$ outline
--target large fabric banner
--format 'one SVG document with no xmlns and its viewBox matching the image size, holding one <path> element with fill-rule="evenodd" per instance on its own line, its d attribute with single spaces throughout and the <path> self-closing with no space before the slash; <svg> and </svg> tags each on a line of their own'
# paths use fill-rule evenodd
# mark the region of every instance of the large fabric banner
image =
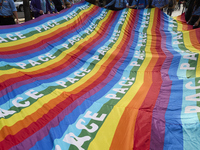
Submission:
<svg viewBox="0 0 200 150">
<path fill-rule="evenodd" d="M 8 150 L 87 150 L 164 150 L 199 150 L 200 144 L 200 64 L 199 60 L 200 40 L 200 29 L 194 29 L 178 19 L 171 18 L 158 9 L 146 9 L 142 10 L 126 9 L 119 11 L 113 11 L 93 5 L 83 0 L 58 14 L 45 15 L 22 24 L 0 27 L 0 150 Z"/>
</svg>

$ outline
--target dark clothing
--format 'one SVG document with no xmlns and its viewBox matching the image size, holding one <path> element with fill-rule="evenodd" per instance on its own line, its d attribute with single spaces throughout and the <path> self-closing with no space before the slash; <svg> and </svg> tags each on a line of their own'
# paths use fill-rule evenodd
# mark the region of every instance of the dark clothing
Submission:
<svg viewBox="0 0 200 150">
<path fill-rule="evenodd" d="M 129 4 L 128 3 L 127 0 L 112 0 L 111 2 L 105 5 L 107 7 L 112 6 L 114 3 L 115 10 L 120 10 L 127 7 L 125 6 Z"/>
<path fill-rule="evenodd" d="M 195 22 L 199 19 L 199 16 L 192 16 L 192 18 L 189 23 L 191 25 L 193 25 L 193 29 L 198 28 L 200 27 L 200 22 L 198 26 L 194 26 Z"/>
<path fill-rule="evenodd" d="M 162 7 L 168 4 L 168 0 L 152 0 L 152 5 L 158 8 Z"/>
<path fill-rule="evenodd" d="M 173 7 L 175 4 L 174 5 L 174 0 L 170 0 L 168 4 L 167 14 L 170 16 L 171 16 L 173 11 L 174 11 Z"/>
<path fill-rule="evenodd" d="M 132 6 L 136 5 L 136 7 L 132 9 L 145 9 L 147 6 L 149 1 L 147 0 L 133 0 L 131 4 L 129 0 L 129 5 Z"/>
<path fill-rule="evenodd" d="M 171 16 L 173 11 L 175 10 L 173 9 L 169 9 L 168 7 L 167 12 L 167 13 L 170 17 Z"/>
<path fill-rule="evenodd" d="M 114 10 L 114 3 L 112 6 L 108 6 L 107 8 L 111 10 Z M 106 0 L 106 5 L 110 3 L 112 0 Z"/>
<path fill-rule="evenodd" d="M 15 22 L 13 16 L 0 16 L 0 25 L 10 25 L 15 24 Z"/>
<path fill-rule="evenodd" d="M 174 3 L 173 1 L 175 0 L 170 0 L 168 4 L 168 7 L 173 7 Z"/>
<path fill-rule="evenodd" d="M 152 8 L 151 3 L 152 5 L 152 0 L 148 0 L 149 8 Z"/>
<path fill-rule="evenodd" d="M 199 6 L 194 6 L 191 18 L 189 21 L 189 24 L 192 25 L 193 25 L 193 30 L 195 28 L 199 28 L 200 26 L 200 22 L 196 27 L 195 24 L 199 19 L 200 17 L 200 6 L 198 7 Z"/>
<path fill-rule="evenodd" d="M 192 15 L 194 5 L 194 1 L 196 0 L 189 0 L 188 4 L 189 2 L 188 7 L 188 8 L 185 13 L 185 18 L 186 22 L 189 20 Z"/>
<path fill-rule="evenodd" d="M 41 9 L 42 11 L 41 2 L 40 0 L 31 0 L 30 8 L 33 13 L 34 13 L 34 17 L 36 18 L 42 15 L 43 14 L 38 13 L 40 12 Z M 46 12 L 50 11 L 48 12 L 52 13 L 51 10 L 50 5 L 48 0 L 46 0 Z"/>
<path fill-rule="evenodd" d="M 62 4 L 60 0 L 52 0 L 58 12 L 62 10 L 63 10 Z"/>
<path fill-rule="evenodd" d="M 52 13 L 57 13 L 58 12 L 55 6 L 53 1 L 49 0 L 47 1 L 49 1 Z"/>
<path fill-rule="evenodd" d="M 95 5 L 96 4 L 96 0 L 85 0 L 88 2 Z"/>
<path fill-rule="evenodd" d="M 16 8 L 13 0 L 4 0 L 0 1 L 1 2 L 0 13 L 0 25 L 6 25 L 15 24 L 15 22 L 13 16 L 13 12 L 17 11 L 17 10 Z"/>
</svg>

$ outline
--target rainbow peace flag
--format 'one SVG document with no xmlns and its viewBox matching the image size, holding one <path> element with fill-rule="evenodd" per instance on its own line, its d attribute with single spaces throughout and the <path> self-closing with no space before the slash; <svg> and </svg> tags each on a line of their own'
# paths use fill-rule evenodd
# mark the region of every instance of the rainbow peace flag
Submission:
<svg viewBox="0 0 200 150">
<path fill-rule="evenodd" d="M 0 130 L 0 150 L 8 150 L 84 150 L 184 150 L 199 150 L 200 144 L 200 64 L 199 53 L 200 47 L 200 29 L 195 29 L 180 20 L 169 17 L 158 9 L 146 9 L 142 10 L 126 9 L 119 11 L 113 11 L 93 5 L 83 0 L 58 14 L 44 15 L 38 18 L 19 25 L 0 26 Z"/>
</svg>

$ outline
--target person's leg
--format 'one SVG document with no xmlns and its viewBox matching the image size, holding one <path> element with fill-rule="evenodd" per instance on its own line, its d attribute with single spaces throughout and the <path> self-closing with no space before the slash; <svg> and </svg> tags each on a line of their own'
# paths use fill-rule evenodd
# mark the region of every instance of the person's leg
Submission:
<svg viewBox="0 0 200 150">
<path fill-rule="evenodd" d="M 192 16 L 192 18 L 189 23 L 190 25 L 194 25 L 195 23 L 199 18 L 198 16 Z"/>
<path fill-rule="evenodd" d="M 168 10 L 170 11 L 169 14 L 170 17 L 172 14 L 172 9 Z"/>
<path fill-rule="evenodd" d="M 178 10 L 180 10 L 181 0 L 179 0 L 178 3 Z"/>
<path fill-rule="evenodd" d="M 2 25 L 2 19 L 4 18 L 0 17 L 0 25 Z"/>
<path fill-rule="evenodd" d="M 167 15 L 169 15 L 169 9 L 167 9 Z"/>
<path fill-rule="evenodd" d="M 170 17 L 172 13 L 172 9 L 167 9 L 167 13 Z"/>
<path fill-rule="evenodd" d="M 171 9 L 171 11 L 170 16 L 171 16 L 174 10 L 175 9 Z"/>
</svg>

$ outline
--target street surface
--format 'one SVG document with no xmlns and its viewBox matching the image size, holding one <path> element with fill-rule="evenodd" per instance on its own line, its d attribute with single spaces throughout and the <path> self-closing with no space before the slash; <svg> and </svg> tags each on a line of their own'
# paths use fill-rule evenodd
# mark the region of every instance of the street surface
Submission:
<svg viewBox="0 0 200 150">
<path fill-rule="evenodd" d="M 18 18 L 24 18 L 24 12 L 19 12 L 18 10 Z"/>
</svg>

